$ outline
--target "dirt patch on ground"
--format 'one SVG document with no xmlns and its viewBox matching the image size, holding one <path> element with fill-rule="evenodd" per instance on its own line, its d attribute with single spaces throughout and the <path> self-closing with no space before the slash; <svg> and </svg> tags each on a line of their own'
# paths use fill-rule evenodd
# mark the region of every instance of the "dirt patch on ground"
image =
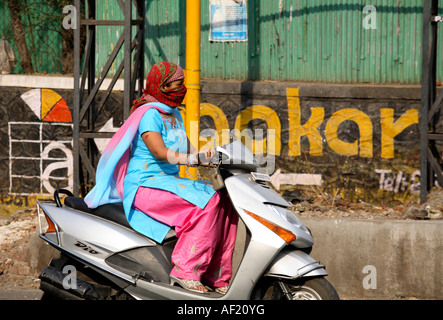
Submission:
<svg viewBox="0 0 443 320">
<path fill-rule="evenodd" d="M 31 234 L 36 232 L 38 227 L 37 213 L 37 209 L 24 209 L 16 212 L 8 217 L 0 217 L 0 289 L 27 288 L 38 288 L 38 271 L 31 268 L 30 261 L 30 238 Z"/>
<path fill-rule="evenodd" d="M 331 197 L 330 195 L 322 194 L 311 197 L 295 196 L 286 195 L 287 199 L 293 201 L 293 209 L 302 217 L 336 218 L 345 219 L 409 219 L 416 220 L 431 219 L 442 220 L 443 212 L 443 189 L 435 189 L 430 193 L 426 202 L 420 205 L 397 206 L 393 208 L 372 205 L 365 203 L 355 204 L 347 203 L 338 198 Z M 35 269 L 31 262 L 30 241 L 31 235 L 37 232 L 38 227 L 37 209 L 24 209 L 16 212 L 9 216 L 0 216 L 0 289 L 27 288 L 39 288 L 38 276 L 41 270 Z"/>
<path fill-rule="evenodd" d="M 367 203 L 348 203 L 339 197 L 334 197 L 327 194 L 318 194 L 308 197 L 295 193 L 292 198 L 289 192 L 286 195 L 286 199 L 293 202 L 293 210 L 298 213 L 301 217 L 305 216 L 314 217 L 349 219 L 379 219 L 402 220 L 416 220 L 439 219 L 443 219 L 443 189 L 435 189 L 430 192 L 426 201 L 421 204 L 398 205 L 394 207 L 379 206 Z"/>
</svg>

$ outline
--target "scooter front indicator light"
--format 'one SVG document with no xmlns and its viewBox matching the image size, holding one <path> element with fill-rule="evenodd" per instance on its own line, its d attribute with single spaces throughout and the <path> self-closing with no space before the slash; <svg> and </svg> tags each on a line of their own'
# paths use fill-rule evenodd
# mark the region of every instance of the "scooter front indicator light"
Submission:
<svg viewBox="0 0 443 320">
<path fill-rule="evenodd" d="M 268 228 L 279 236 L 288 244 L 295 240 L 296 240 L 296 236 L 292 232 L 285 229 L 276 225 L 268 220 L 261 217 L 249 211 L 245 210 L 246 213 L 253 218 Z"/>
</svg>

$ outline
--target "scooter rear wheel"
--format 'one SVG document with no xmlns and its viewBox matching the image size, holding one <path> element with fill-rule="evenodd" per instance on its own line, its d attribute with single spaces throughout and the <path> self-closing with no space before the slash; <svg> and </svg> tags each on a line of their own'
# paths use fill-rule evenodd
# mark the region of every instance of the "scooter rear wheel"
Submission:
<svg viewBox="0 0 443 320">
<path fill-rule="evenodd" d="M 303 278 L 294 280 L 284 279 L 268 279 L 261 281 L 254 292 L 253 297 L 254 299 L 263 300 L 339 300 L 339 296 L 333 286 L 323 277 L 316 278 Z"/>
</svg>

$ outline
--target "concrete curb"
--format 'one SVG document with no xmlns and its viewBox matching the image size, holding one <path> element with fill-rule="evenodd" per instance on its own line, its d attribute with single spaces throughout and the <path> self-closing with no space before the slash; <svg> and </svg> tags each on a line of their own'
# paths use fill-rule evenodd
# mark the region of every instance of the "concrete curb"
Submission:
<svg viewBox="0 0 443 320">
<path fill-rule="evenodd" d="M 325 264 L 329 274 L 328 279 L 335 287 L 340 296 L 358 299 L 396 299 L 413 297 L 419 299 L 443 299 L 443 220 L 428 220 L 424 221 L 410 220 L 365 220 L 347 219 L 315 218 L 303 217 L 303 221 L 311 230 L 315 241 L 311 256 Z"/>
</svg>

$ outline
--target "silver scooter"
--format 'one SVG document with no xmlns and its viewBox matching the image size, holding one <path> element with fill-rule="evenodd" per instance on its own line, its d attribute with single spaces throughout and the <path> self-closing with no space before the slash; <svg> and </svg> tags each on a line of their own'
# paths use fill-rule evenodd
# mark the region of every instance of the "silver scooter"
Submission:
<svg viewBox="0 0 443 320">
<path fill-rule="evenodd" d="M 162 243 L 157 243 L 132 229 L 126 219 L 122 204 L 107 204 L 90 210 L 81 198 L 75 197 L 67 190 L 57 190 L 54 194 L 54 199 L 38 199 L 40 237 L 61 252 L 59 258 L 54 258 L 40 274 L 40 288 L 44 293 L 42 299 L 182 299 L 230 300 L 271 299 L 276 300 L 339 299 L 337 292 L 325 278 L 327 274 L 324 266 L 309 255 L 314 241 L 309 230 L 291 209 L 291 205 L 269 186 L 270 176 L 256 171 L 260 167 L 255 157 L 238 139 L 227 145 L 216 148 L 217 160 L 213 162 L 216 166 L 208 171 L 215 190 L 225 188 L 239 217 L 239 228 L 234 256 L 233 274 L 228 291 L 223 295 L 211 290 L 207 293 L 195 293 L 170 284 L 169 274 L 172 269 L 171 256 L 177 238 L 172 228 Z M 62 205 L 60 193 L 67 194 Z"/>
</svg>

